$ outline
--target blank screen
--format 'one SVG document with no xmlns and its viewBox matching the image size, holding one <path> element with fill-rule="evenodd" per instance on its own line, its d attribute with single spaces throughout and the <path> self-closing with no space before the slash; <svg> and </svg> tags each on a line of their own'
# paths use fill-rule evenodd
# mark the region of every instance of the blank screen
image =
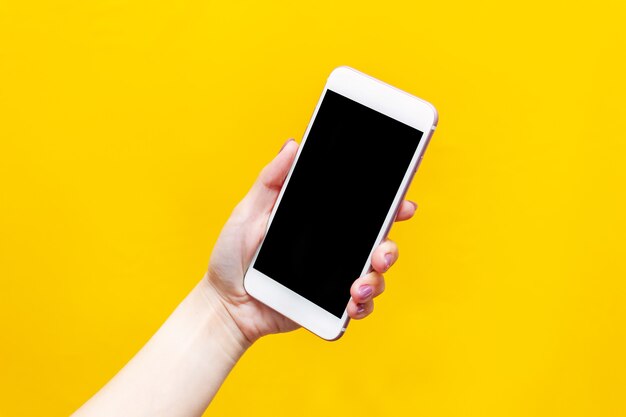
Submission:
<svg viewBox="0 0 626 417">
<path fill-rule="evenodd" d="M 330 90 L 326 90 L 324 97 L 272 222 L 253 267 L 269 277 L 340 318 L 350 298 L 350 287 L 363 269 L 423 134 L 418 130 Z"/>
</svg>

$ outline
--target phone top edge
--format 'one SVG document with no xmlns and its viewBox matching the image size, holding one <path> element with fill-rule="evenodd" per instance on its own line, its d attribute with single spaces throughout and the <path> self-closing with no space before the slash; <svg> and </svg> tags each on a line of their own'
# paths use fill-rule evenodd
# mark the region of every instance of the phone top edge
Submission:
<svg viewBox="0 0 626 417">
<path fill-rule="evenodd" d="M 333 69 L 327 78 L 327 85 L 333 74 L 337 75 L 337 72 L 346 71 L 353 73 L 357 75 L 368 79 L 371 81 L 382 84 L 396 91 L 397 92 L 410 97 L 421 102 L 427 106 L 432 113 L 432 125 L 431 130 L 435 130 L 437 126 L 439 119 L 439 115 L 438 111 L 434 105 L 428 101 L 414 95 L 408 92 L 397 87 L 367 74 L 347 65 L 342 65 Z"/>
</svg>

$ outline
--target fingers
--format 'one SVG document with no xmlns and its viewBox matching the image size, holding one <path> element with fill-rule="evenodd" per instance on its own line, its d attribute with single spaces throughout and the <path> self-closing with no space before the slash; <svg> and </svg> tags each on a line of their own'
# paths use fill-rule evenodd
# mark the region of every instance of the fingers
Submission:
<svg viewBox="0 0 626 417">
<path fill-rule="evenodd" d="M 374 309 L 374 303 L 373 299 L 381 294 L 385 289 L 385 279 L 381 273 L 374 271 L 354 281 L 350 290 L 350 294 L 352 297 L 348 305 L 348 315 L 352 318 L 357 320 L 368 316 Z"/>
<path fill-rule="evenodd" d="M 383 275 L 375 271 L 373 271 L 357 279 L 353 284 L 350 291 L 353 300 L 357 303 L 364 303 L 371 300 L 382 293 L 385 288 L 385 283 Z"/>
<path fill-rule="evenodd" d="M 263 191 L 270 190 L 280 191 L 289 170 L 295 158 L 298 146 L 294 139 L 290 139 L 284 143 L 276 157 L 262 169 L 253 188 L 259 186 Z"/>
<path fill-rule="evenodd" d="M 353 319 L 361 319 L 366 317 L 373 312 L 374 305 L 373 298 L 381 294 L 385 288 L 385 282 L 382 273 L 386 272 L 395 262 L 399 256 L 399 252 L 397 244 L 391 240 L 387 239 L 377 247 L 372 256 L 372 264 L 373 270 L 364 276 L 355 280 L 350 290 L 351 296 L 347 309 L 349 316 Z"/>
<path fill-rule="evenodd" d="M 404 221 L 409 219 L 413 217 L 417 209 L 417 204 L 414 202 L 408 200 L 404 200 L 401 204 L 397 214 L 395 221 Z"/>
<path fill-rule="evenodd" d="M 387 271 L 397 260 L 399 256 L 399 250 L 397 244 L 390 239 L 386 239 L 377 247 L 372 255 L 372 259 L 371 262 L 374 270 L 378 272 L 383 273 Z"/>
<path fill-rule="evenodd" d="M 374 307 L 373 298 L 379 295 L 384 291 L 385 285 L 384 277 L 380 272 L 373 271 L 356 280 L 353 284 L 350 292 L 352 297 L 348 305 L 348 313 L 351 318 L 356 319 L 364 318 L 372 312 Z"/>
<path fill-rule="evenodd" d="M 356 303 L 351 299 L 348 306 L 348 314 L 351 319 L 358 320 L 362 319 L 366 317 L 372 313 L 374 308 L 374 304 L 373 300 L 363 303 Z"/>
<path fill-rule="evenodd" d="M 298 149 L 298 145 L 293 139 L 289 139 L 283 146 L 276 157 L 267 165 L 262 169 L 257 179 L 243 201 L 243 208 L 246 212 L 257 213 L 269 213 L 272 209 L 284 182 L 289 171 L 294 161 Z"/>
</svg>

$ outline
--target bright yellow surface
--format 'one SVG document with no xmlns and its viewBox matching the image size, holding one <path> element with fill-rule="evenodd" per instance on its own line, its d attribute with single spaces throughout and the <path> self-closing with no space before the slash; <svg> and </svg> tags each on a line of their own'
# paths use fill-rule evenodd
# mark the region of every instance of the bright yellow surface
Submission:
<svg viewBox="0 0 626 417">
<path fill-rule="evenodd" d="M 343 340 L 328 344 L 304 331 L 263 339 L 246 354 L 210 407 L 208 415 L 259 416 L 626 416 L 626 275 L 624 246 L 626 202 L 626 6 L 624 2 L 486 2 L 286 2 L 279 4 L 195 1 L 162 2 L 113 0 L 32 2 L 0 1 L 0 416 L 66 416 L 95 392 L 138 350 L 203 274 L 213 242 L 233 206 L 245 193 L 259 170 L 291 135 L 300 140 L 328 74 L 335 66 L 347 64 L 433 102 L 440 111 L 440 126 L 408 196 L 421 204 L 415 221 L 397 225 L 391 235 L 401 245 L 401 260 L 388 276 L 388 286 L 371 319 L 352 324 Z M 340 241 L 328 256 L 341 256 Z"/>
</svg>

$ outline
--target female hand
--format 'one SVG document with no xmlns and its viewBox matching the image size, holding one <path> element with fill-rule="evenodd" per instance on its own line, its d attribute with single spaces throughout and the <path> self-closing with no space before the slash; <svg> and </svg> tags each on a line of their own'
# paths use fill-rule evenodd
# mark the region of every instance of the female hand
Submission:
<svg viewBox="0 0 626 417">
<path fill-rule="evenodd" d="M 243 277 L 264 235 L 269 217 L 286 177 L 297 153 L 298 144 L 290 138 L 279 153 L 261 172 L 257 180 L 242 201 L 236 206 L 221 232 L 212 252 L 207 273 L 203 280 L 204 291 L 214 292 L 217 296 L 244 337 L 250 344 L 265 334 L 285 332 L 297 329 L 299 325 L 248 295 L 243 286 Z M 394 242 L 387 238 L 374 252 L 372 258 L 373 271 L 355 281 L 351 288 L 351 299 L 348 305 L 348 314 L 353 319 L 362 319 L 371 313 L 374 305 L 373 298 L 381 294 L 385 286 L 383 275 L 398 258 L 398 248 Z M 395 221 L 407 220 L 413 216 L 417 207 L 415 203 L 403 200 Z"/>
</svg>

